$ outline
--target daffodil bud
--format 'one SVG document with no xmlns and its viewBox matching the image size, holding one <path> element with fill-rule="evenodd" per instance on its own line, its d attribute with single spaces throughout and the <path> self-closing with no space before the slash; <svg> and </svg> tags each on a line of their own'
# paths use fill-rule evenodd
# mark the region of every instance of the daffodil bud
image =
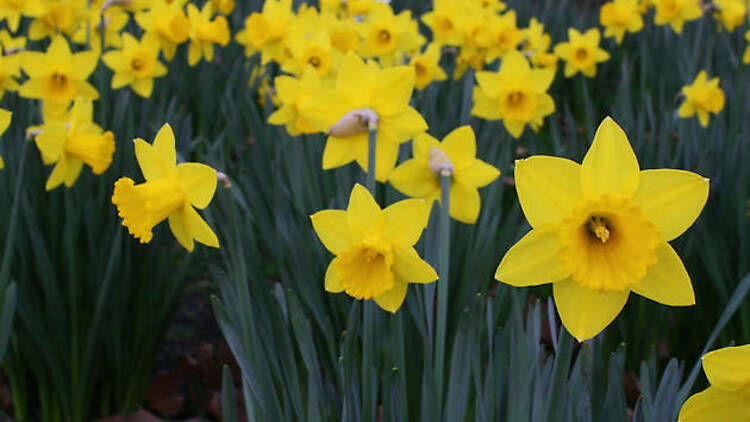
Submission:
<svg viewBox="0 0 750 422">
<path fill-rule="evenodd" d="M 428 165 L 430 169 L 436 177 L 446 176 L 450 176 L 454 173 L 455 169 L 453 164 L 445 153 L 445 152 L 438 148 L 430 148 L 429 153 Z"/>
<path fill-rule="evenodd" d="M 101 13 L 102 13 L 111 7 L 118 6 L 126 7 L 131 5 L 133 2 L 133 0 L 108 0 L 102 5 L 101 9 Z"/>
<path fill-rule="evenodd" d="M 378 115 L 372 110 L 367 108 L 351 110 L 347 113 L 335 124 L 331 128 L 328 133 L 329 136 L 345 137 L 354 135 L 376 129 L 378 122 Z"/>
<path fill-rule="evenodd" d="M 231 188 L 232 185 L 230 180 L 228 176 L 224 173 L 219 171 L 216 172 L 218 181 L 225 189 Z"/>
</svg>

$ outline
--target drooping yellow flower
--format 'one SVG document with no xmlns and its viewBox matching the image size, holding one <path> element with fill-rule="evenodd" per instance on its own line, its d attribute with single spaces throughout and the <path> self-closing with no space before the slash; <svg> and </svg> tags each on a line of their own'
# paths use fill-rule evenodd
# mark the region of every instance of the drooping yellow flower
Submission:
<svg viewBox="0 0 750 422">
<path fill-rule="evenodd" d="M 697 114 L 700 123 L 702 127 L 707 127 L 709 122 L 709 113 L 717 114 L 723 109 L 725 101 L 725 97 L 724 93 L 719 86 L 719 76 L 708 80 L 706 71 L 700 71 L 692 84 L 681 88 L 685 98 L 678 111 L 679 118 L 688 118 Z"/>
<path fill-rule="evenodd" d="M 555 46 L 554 51 L 560 58 L 566 62 L 564 73 L 566 77 L 571 77 L 580 72 L 589 77 L 594 77 L 596 74 L 596 67 L 598 63 L 607 61 L 610 57 L 609 53 L 599 47 L 600 37 L 599 29 L 594 28 L 587 30 L 583 35 L 574 28 L 569 28 L 568 33 L 568 37 L 569 41 L 560 43 Z"/>
<path fill-rule="evenodd" d="M 167 69 L 158 59 L 160 47 L 158 42 L 153 35 L 145 34 L 139 42 L 133 36 L 126 32 L 123 36 L 123 49 L 106 52 L 102 58 L 104 63 L 115 72 L 112 79 L 111 88 L 117 89 L 130 85 L 134 92 L 145 98 L 150 97 L 153 89 L 154 79 L 166 75 Z"/>
<path fill-rule="evenodd" d="M 536 156 L 516 161 L 515 178 L 519 201 L 532 230 L 507 252 L 500 263 L 495 276 L 497 280 L 518 287 L 552 283 L 555 303 L 563 323 L 568 331 L 580 341 L 594 337 L 613 321 L 624 306 L 631 291 L 652 300 L 671 306 L 686 306 L 695 304 L 690 278 L 679 257 L 668 243 L 682 234 L 698 217 L 708 197 L 709 181 L 699 175 L 687 171 L 667 169 L 640 170 L 637 159 L 623 130 L 610 118 L 606 118 L 598 128 L 594 140 L 581 165 L 570 160 L 547 156 Z"/>
<path fill-rule="evenodd" d="M 414 68 L 415 74 L 415 88 L 419 90 L 426 88 L 432 81 L 442 81 L 447 79 L 447 75 L 439 64 L 441 53 L 441 47 L 437 44 L 431 43 L 423 53 L 418 55 L 413 56 L 410 60 L 410 65 Z"/>
<path fill-rule="evenodd" d="M 218 44 L 225 47 L 230 41 L 230 34 L 227 19 L 223 16 L 218 16 L 212 20 L 213 10 L 212 3 L 206 3 L 200 11 L 192 4 L 188 4 L 187 9 L 190 26 L 189 36 L 190 42 L 188 53 L 188 61 L 190 66 L 195 66 L 203 57 L 208 62 L 212 62 L 214 55 L 214 44 Z"/>
<path fill-rule="evenodd" d="M 62 33 L 71 36 L 75 33 L 81 23 L 86 19 L 87 13 L 86 0 L 54 0 L 50 1 L 42 1 L 43 11 L 34 19 L 29 27 L 28 36 L 30 40 L 39 40 L 47 38 L 53 38 L 58 34 Z"/>
<path fill-rule="evenodd" d="M 353 187 L 347 210 L 323 210 L 311 215 L 313 227 L 322 243 L 335 257 L 328 266 L 325 277 L 325 290 L 332 293 L 344 292 L 357 299 L 373 299 L 384 310 L 395 313 L 404 301 L 409 283 L 429 283 L 438 279 L 435 270 L 419 256 L 413 246 L 419 239 L 426 225 L 429 210 L 423 200 L 409 199 L 395 203 L 382 210 L 363 186 L 358 184 Z"/>
<path fill-rule="evenodd" d="M 515 50 L 522 40 L 522 32 L 516 25 L 516 15 L 514 10 L 511 10 L 502 15 L 492 15 L 487 22 L 484 31 L 480 32 L 477 38 L 480 43 L 487 48 L 487 53 L 485 60 L 489 63 L 499 58 L 503 58 L 508 52 Z"/>
<path fill-rule="evenodd" d="M 47 122 L 41 127 L 41 133 L 35 137 L 35 141 L 45 165 L 56 164 L 46 183 L 45 189 L 49 191 L 64 183 L 68 187 L 72 186 L 77 179 L 84 164 L 90 166 L 94 174 L 101 174 L 109 167 L 115 148 L 114 134 L 109 131 L 103 132 L 101 128 L 93 122 L 93 107 L 92 100 L 79 97 L 74 104 L 68 120 L 64 121 L 55 119 Z"/>
<path fill-rule="evenodd" d="M 91 13 L 88 26 L 84 24 L 80 25 L 78 30 L 72 37 L 73 41 L 79 44 L 86 44 L 88 36 L 90 36 L 89 44 L 92 50 L 98 55 L 101 53 L 102 35 L 102 29 L 104 36 L 104 47 L 120 48 L 122 45 L 122 37 L 121 33 L 123 29 L 127 24 L 129 20 L 129 14 L 118 8 L 109 8 L 104 13 L 104 20 L 102 26 L 101 13 Z"/>
<path fill-rule="evenodd" d="M 20 59 L 21 55 L 16 53 L 7 55 L 2 54 L 4 49 L 0 49 L 0 98 L 1 100 L 6 90 L 13 92 L 19 90 L 19 85 L 17 81 L 21 76 L 20 67 Z"/>
<path fill-rule="evenodd" d="M 669 24 L 677 34 L 681 34 L 685 22 L 697 19 L 702 15 L 701 4 L 701 0 L 653 0 L 656 11 L 654 18 L 655 25 L 662 25 Z"/>
<path fill-rule="evenodd" d="M 605 28 L 604 37 L 614 37 L 617 44 L 620 44 L 626 32 L 637 33 L 643 28 L 644 22 L 639 10 L 638 0 L 614 0 L 603 4 L 600 10 L 600 22 Z"/>
<path fill-rule="evenodd" d="M 234 9 L 235 5 L 235 0 L 211 0 L 214 10 L 225 15 L 230 15 Z"/>
<path fill-rule="evenodd" d="M 284 48 L 283 41 L 288 28 L 288 23 L 293 19 L 292 0 L 266 0 L 261 13 L 253 12 L 245 21 L 245 28 L 236 34 L 236 41 L 245 47 L 245 55 L 250 56 L 256 52 L 261 52 L 261 60 L 264 65 L 272 60 L 280 61 L 284 54 Z"/>
<path fill-rule="evenodd" d="M 476 73 L 478 85 L 474 90 L 474 104 L 472 110 L 473 115 L 490 120 L 502 119 L 505 127 L 513 137 L 518 138 L 528 123 L 535 130 L 543 124 L 543 118 L 554 112 L 555 106 L 551 97 L 547 92 L 554 78 L 555 70 L 550 68 L 540 69 L 532 69 L 522 54 L 514 50 L 508 53 L 503 61 L 498 73 L 485 71 Z"/>
<path fill-rule="evenodd" d="M 385 182 L 396 163 L 400 144 L 427 130 L 427 125 L 423 118 L 409 103 L 414 87 L 415 74 L 412 68 L 407 66 L 399 66 L 381 69 L 373 62 L 364 63 L 356 54 L 350 52 L 344 58 L 333 89 L 321 90 L 315 98 L 305 102 L 300 112 L 318 131 L 327 132 L 349 112 L 366 109 L 376 114 L 377 122 L 376 176 L 377 181 Z M 323 156 L 323 169 L 330 169 L 342 166 L 355 160 L 366 172 L 368 164 L 368 135 L 367 128 L 363 126 L 362 130 L 349 134 L 333 134 L 328 137 Z"/>
<path fill-rule="evenodd" d="M 24 52 L 21 59 L 24 72 L 29 75 L 29 79 L 19 89 L 19 95 L 29 98 L 41 99 L 51 107 L 59 109 L 65 109 L 73 99 L 79 96 L 89 99 L 97 99 L 99 95 L 96 89 L 90 84 L 86 80 L 96 67 L 98 59 L 96 53 L 89 51 L 79 52 L 72 55 L 67 42 L 63 36 L 58 35 L 53 40 L 45 53 L 35 52 Z"/>
<path fill-rule="evenodd" d="M 147 11 L 140 12 L 134 16 L 138 25 L 145 31 L 154 35 L 158 41 L 166 59 L 170 61 L 173 59 L 178 45 L 187 41 L 190 29 L 190 23 L 182 8 L 184 1 L 178 0 L 152 0 Z"/>
<path fill-rule="evenodd" d="M 318 131 L 311 123 L 306 120 L 304 116 L 300 111 L 305 102 L 316 96 L 321 88 L 320 80 L 316 71 L 309 65 L 300 79 L 286 75 L 276 77 L 274 81 L 275 90 L 282 104 L 281 107 L 269 116 L 268 122 L 275 125 L 285 125 L 290 135 L 295 136 L 305 133 L 314 133 Z"/>
<path fill-rule="evenodd" d="M 702 359 L 703 368 L 711 385 L 705 390 L 690 397 L 681 408 L 677 422 L 750 421 L 750 407 L 748 403 L 750 399 L 750 345 L 734 347 L 728 347 L 707 353 Z"/>
<path fill-rule="evenodd" d="M 152 228 L 167 218 L 171 231 L 180 244 L 188 251 L 193 251 L 195 241 L 211 247 L 219 248 L 219 241 L 212 229 L 201 217 L 195 209 L 205 209 L 213 198 L 217 183 L 217 175 L 214 169 L 204 164 L 191 162 L 177 164 L 174 134 L 169 124 L 164 124 L 158 133 L 152 145 L 139 138 L 134 140 L 136 157 L 146 182 L 137 184 L 127 176 L 115 181 L 112 203 L 116 205 L 123 224 L 133 236 L 143 243 L 147 243 L 153 238 Z"/>
<path fill-rule="evenodd" d="M 745 19 L 746 13 L 747 5 L 745 0 L 716 0 L 713 2 L 718 8 L 717 17 L 726 29 L 731 32 L 739 26 L 743 24 Z"/>
<path fill-rule="evenodd" d="M 20 21 L 22 16 L 36 17 L 41 15 L 44 11 L 44 6 L 41 0 L 0 0 L 0 21 L 5 20 L 10 30 L 15 33 L 18 29 Z"/>
<path fill-rule="evenodd" d="M 475 223 L 479 215 L 481 203 L 478 188 L 488 185 L 501 174 L 497 169 L 476 157 L 476 139 L 471 126 L 462 126 L 452 131 L 441 142 L 426 133 L 415 137 L 413 145 L 413 158 L 404 162 L 394 169 L 389 178 L 390 183 L 398 190 L 411 197 L 424 199 L 430 204 L 436 200 L 440 201 L 441 185 L 440 169 L 449 168 L 451 173 L 450 200 L 450 216 L 456 220 L 471 224 Z"/>
<path fill-rule="evenodd" d="M 12 116 L 11 112 L 0 108 L 0 137 L 6 131 L 9 126 L 11 122 Z M 4 162 L 2 157 L 0 154 L 0 169 L 4 169 Z"/>
</svg>

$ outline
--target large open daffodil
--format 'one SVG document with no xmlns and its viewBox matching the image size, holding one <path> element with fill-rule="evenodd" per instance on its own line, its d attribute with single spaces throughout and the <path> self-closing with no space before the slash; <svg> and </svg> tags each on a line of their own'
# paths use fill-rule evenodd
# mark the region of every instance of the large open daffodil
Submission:
<svg viewBox="0 0 750 422">
<path fill-rule="evenodd" d="M 636 157 L 623 130 L 610 118 L 606 118 L 598 128 L 594 141 L 581 164 L 559 157 L 537 156 L 517 161 L 515 170 L 516 186 L 521 206 L 532 230 L 510 249 L 503 258 L 496 272 L 496 280 L 515 286 L 530 286 L 552 282 L 555 302 L 562 321 L 568 331 L 581 341 L 594 337 L 613 321 L 624 306 L 631 291 L 655 301 L 672 306 L 694 305 L 695 300 L 690 278 L 679 257 L 668 243 L 683 233 L 697 218 L 706 202 L 709 190 L 709 180 L 689 171 L 666 169 L 640 170 Z"/>
</svg>

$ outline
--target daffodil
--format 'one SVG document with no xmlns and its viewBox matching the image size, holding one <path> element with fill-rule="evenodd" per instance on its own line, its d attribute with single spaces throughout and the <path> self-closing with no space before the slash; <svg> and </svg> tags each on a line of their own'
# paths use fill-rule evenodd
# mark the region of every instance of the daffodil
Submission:
<svg viewBox="0 0 750 422">
<path fill-rule="evenodd" d="M 506 9 L 507 7 L 506 3 L 500 0 L 471 0 L 472 3 L 477 5 L 481 8 L 488 13 L 497 13 L 502 11 Z"/>
<path fill-rule="evenodd" d="M 90 166 L 94 174 L 101 174 L 109 167 L 115 148 L 114 135 L 110 132 L 103 132 L 101 128 L 92 121 L 93 109 L 92 100 L 83 99 L 79 97 L 74 104 L 68 121 L 53 120 L 45 123 L 41 128 L 41 133 L 35 137 L 35 141 L 45 165 L 55 164 L 45 186 L 46 190 L 51 190 L 64 183 L 68 187 L 72 186 L 77 179 L 84 164 Z"/>
<path fill-rule="evenodd" d="M 656 11 L 654 17 L 654 21 L 656 25 L 662 25 L 669 24 L 677 34 L 681 34 L 685 22 L 697 19 L 702 15 L 701 4 L 701 0 L 653 0 Z"/>
<path fill-rule="evenodd" d="M 195 66 L 203 57 L 208 62 L 212 62 L 214 55 L 214 43 L 224 47 L 230 42 L 230 34 L 227 19 L 223 16 L 217 16 L 212 21 L 213 7 L 211 3 L 206 3 L 203 8 L 199 11 L 195 5 L 191 4 L 187 6 L 188 17 L 190 22 L 190 29 L 189 34 L 190 44 L 188 52 L 188 62 L 190 66 Z"/>
<path fill-rule="evenodd" d="M 390 183 L 398 190 L 411 197 L 426 199 L 429 205 L 436 200 L 440 201 L 441 185 L 441 175 L 439 169 L 450 168 L 451 179 L 450 190 L 450 214 L 452 218 L 470 224 L 475 223 L 479 215 L 481 201 L 478 189 L 494 181 L 501 174 L 496 168 L 476 157 L 476 139 L 471 126 L 462 126 L 452 131 L 441 142 L 426 133 L 415 137 L 413 145 L 413 158 L 404 162 L 394 169 L 389 178 Z"/>
<path fill-rule="evenodd" d="M 734 31 L 734 29 L 743 24 L 745 20 L 747 5 L 745 0 L 715 0 L 714 3 L 718 8 L 717 17 L 726 29 L 730 32 Z"/>
<path fill-rule="evenodd" d="M 342 53 L 346 53 L 350 51 L 355 52 L 359 50 L 361 43 L 360 37 L 357 28 L 357 23 L 351 20 L 339 20 L 336 16 L 326 13 L 322 14 L 322 22 L 324 26 L 329 34 L 331 46 Z"/>
<path fill-rule="evenodd" d="M 570 160 L 547 156 L 536 156 L 516 161 L 515 172 L 516 187 L 521 207 L 532 229 L 506 253 L 499 265 L 495 276 L 497 280 L 518 287 L 552 283 L 554 299 L 564 326 L 579 342 L 594 337 L 613 321 L 624 306 L 631 291 L 646 298 L 671 306 L 688 306 L 696 303 L 689 276 L 679 257 L 668 243 L 682 234 L 698 217 L 707 199 L 710 181 L 689 171 L 666 169 L 640 170 L 637 159 L 623 130 L 610 118 L 606 118 L 598 128 L 594 140 L 581 165 Z"/>
<path fill-rule="evenodd" d="M 437 44 L 431 43 L 423 53 L 418 55 L 413 56 L 410 60 L 410 65 L 414 68 L 415 74 L 415 87 L 419 90 L 426 88 L 432 81 L 442 81 L 447 79 L 447 75 L 439 64 L 441 53 L 441 47 Z"/>
<path fill-rule="evenodd" d="M 225 15 L 230 15 L 234 9 L 235 5 L 235 0 L 211 0 L 214 10 Z"/>
<path fill-rule="evenodd" d="M 104 13 L 104 20 L 102 21 L 102 14 L 98 13 L 92 13 L 89 21 L 89 25 L 80 25 L 79 29 L 72 37 L 73 41 L 79 44 L 84 44 L 88 41 L 90 47 L 95 53 L 100 54 L 102 45 L 102 32 L 104 35 L 104 47 L 120 48 L 122 45 L 122 37 L 121 33 L 123 29 L 127 24 L 129 20 L 129 14 L 118 8 L 109 8 Z"/>
<path fill-rule="evenodd" d="M 85 20 L 87 12 L 86 0 L 52 0 L 52 1 L 42 1 L 43 11 L 32 22 L 28 30 L 28 37 L 32 40 L 39 40 L 47 38 L 53 38 L 58 34 L 62 33 L 72 36 L 78 28 L 79 24 Z"/>
<path fill-rule="evenodd" d="M 643 28 L 644 22 L 639 10 L 638 0 L 614 0 L 603 4 L 600 10 L 600 22 L 605 28 L 604 37 L 614 37 L 617 44 L 620 44 L 626 32 L 637 33 Z"/>
<path fill-rule="evenodd" d="M 140 41 L 136 40 L 133 36 L 126 32 L 123 36 L 123 46 L 121 50 L 115 50 L 107 52 L 102 59 L 105 64 L 115 72 L 111 83 L 112 89 L 119 89 L 129 84 L 135 93 L 145 98 L 150 97 L 153 89 L 154 79 L 166 75 L 167 69 L 158 59 L 160 47 L 154 37 L 148 34 L 144 35 Z"/>
<path fill-rule="evenodd" d="M 96 53 L 89 51 L 71 53 L 67 42 L 63 36 L 58 35 L 52 41 L 45 53 L 35 52 L 24 52 L 21 59 L 23 71 L 29 75 L 29 79 L 19 88 L 19 95 L 29 98 L 41 99 L 52 108 L 65 109 L 75 97 L 79 96 L 89 99 L 97 99 L 99 95 L 96 89 L 86 80 L 96 67 L 98 59 Z"/>
<path fill-rule="evenodd" d="M 531 18 L 528 28 L 522 30 L 523 39 L 522 46 L 523 53 L 527 56 L 534 67 L 541 68 L 550 68 L 556 71 L 558 57 L 553 53 L 547 52 L 551 44 L 551 39 L 550 35 L 544 32 L 544 25 L 535 18 Z"/>
<path fill-rule="evenodd" d="M 7 55 L 3 55 L 3 49 L 0 49 L 0 100 L 6 91 L 10 91 L 13 92 L 19 90 L 19 85 L 17 81 L 21 76 L 20 67 L 20 54 L 15 53 Z"/>
<path fill-rule="evenodd" d="M 683 405 L 679 414 L 678 422 L 750 421 L 750 407 L 748 403 L 750 399 L 750 345 L 733 347 L 728 347 L 707 353 L 702 359 L 703 368 L 711 385 L 705 390 L 690 397 Z"/>
<path fill-rule="evenodd" d="M 418 49 L 424 42 L 424 38 L 416 31 L 409 30 L 413 24 L 410 11 L 406 10 L 396 15 L 387 3 L 376 3 L 371 11 L 367 22 L 360 26 L 363 42 L 360 49 L 364 57 L 376 57 L 386 66 L 400 63 L 404 52 Z"/>
<path fill-rule="evenodd" d="M 194 240 L 210 247 L 219 247 L 219 241 L 212 229 L 201 217 L 195 209 L 205 209 L 213 198 L 217 183 L 217 175 L 214 169 L 204 164 L 191 162 L 177 164 L 174 134 L 169 124 L 164 124 L 158 133 L 152 145 L 139 138 L 134 140 L 136 158 L 146 181 L 138 184 L 128 177 L 121 178 L 115 182 L 112 203 L 116 205 L 123 224 L 133 236 L 143 243 L 149 243 L 153 236 L 152 228 L 167 218 L 171 231 L 180 244 L 188 251 L 194 250 Z"/>
<path fill-rule="evenodd" d="M 190 27 L 190 23 L 182 8 L 184 1 L 178 0 L 152 0 L 148 10 L 139 13 L 135 15 L 135 20 L 142 29 L 148 33 L 155 35 L 155 39 L 159 42 L 166 59 L 171 61 L 174 56 L 178 45 L 187 41 L 189 36 Z"/>
<path fill-rule="evenodd" d="M 245 28 L 236 34 L 236 41 L 245 47 L 245 54 L 249 56 L 256 52 L 261 52 L 261 60 L 264 65 L 272 60 L 280 61 L 284 53 L 284 45 L 283 41 L 287 31 L 288 23 L 293 19 L 292 0 L 265 0 L 261 14 L 254 11 L 245 21 Z"/>
<path fill-rule="evenodd" d="M 419 239 L 426 225 L 429 210 L 422 199 L 409 199 L 395 203 L 384 209 L 380 208 L 371 195 L 363 186 L 358 184 L 353 187 L 347 210 L 323 210 L 311 215 L 313 227 L 323 245 L 336 256 L 329 265 L 325 275 L 325 290 L 332 293 L 344 292 L 357 299 L 373 299 L 382 309 L 394 313 L 399 309 L 405 298 L 409 283 L 429 283 L 438 279 L 435 270 L 419 256 L 413 246 Z"/>
<path fill-rule="evenodd" d="M 12 32 L 17 32 L 22 16 L 36 17 L 41 15 L 44 11 L 44 6 L 41 0 L 0 0 L 0 21 L 5 20 L 8 27 Z"/>
<path fill-rule="evenodd" d="M 282 104 L 280 108 L 270 115 L 268 119 L 269 123 L 276 125 L 285 125 L 290 135 L 295 136 L 304 133 L 313 133 L 317 132 L 316 128 L 309 122 L 305 118 L 300 110 L 305 102 L 316 96 L 321 87 L 320 79 L 315 69 L 309 66 L 300 79 L 290 76 L 277 76 L 274 81 L 275 90 Z"/>
<path fill-rule="evenodd" d="M 599 47 L 600 37 L 600 33 L 598 29 L 594 28 L 587 30 L 583 35 L 574 28 L 569 28 L 568 33 L 568 42 L 559 43 L 554 50 L 559 57 L 566 62 L 564 73 L 566 77 L 571 77 L 580 72 L 589 77 L 594 77 L 596 74 L 596 67 L 598 63 L 607 61 L 610 57 L 609 53 Z"/>
<path fill-rule="evenodd" d="M 0 108 L 0 136 L 6 131 L 11 122 L 12 116 L 11 112 Z M 2 157 L 0 154 L 0 169 L 4 169 L 4 162 Z"/>
<path fill-rule="evenodd" d="M 427 125 L 422 116 L 408 104 L 414 89 L 415 74 L 412 68 L 407 66 L 399 66 L 381 69 L 373 62 L 364 63 L 356 54 L 350 52 L 344 58 L 333 89 L 321 90 L 315 98 L 305 102 L 301 110 L 302 116 L 319 131 L 327 132 L 348 113 L 358 110 L 367 110 L 377 115 L 376 179 L 384 183 L 396 163 L 400 144 L 427 130 Z M 344 134 L 331 134 L 328 138 L 323 155 L 323 169 L 330 169 L 342 166 L 355 161 L 366 171 L 368 164 L 368 135 L 366 126 L 359 130 Z"/>
<path fill-rule="evenodd" d="M 499 58 L 503 58 L 508 52 L 515 50 L 522 40 L 522 32 L 516 25 L 516 15 L 514 10 L 511 10 L 506 13 L 499 16 L 493 14 L 486 24 L 486 30 L 481 32 L 478 37 L 479 41 L 487 48 L 486 62 L 491 62 Z"/>
<path fill-rule="evenodd" d="M 461 3 L 453 0 L 434 0 L 433 9 L 422 15 L 420 20 L 431 29 L 433 38 L 436 43 L 440 45 L 452 45 L 457 46 L 461 43 L 460 20 L 463 14 L 463 9 Z"/>
<path fill-rule="evenodd" d="M 27 42 L 27 38 L 23 36 L 13 37 L 7 30 L 3 29 L 4 30 L 0 30 L 0 44 L 5 52 L 5 54 L 14 54 L 19 52 L 25 49 Z"/>
<path fill-rule="evenodd" d="M 317 72 L 320 77 L 324 77 L 334 75 L 334 72 L 340 61 L 342 56 L 340 52 L 332 47 L 331 40 L 328 31 L 319 29 L 314 33 L 310 33 L 304 32 L 295 34 L 291 36 L 288 44 L 291 55 L 289 59 L 282 64 L 282 69 L 287 72 L 296 75 L 301 75 L 309 65 Z"/>
<path fill-rule="evenodd" d="M 720 79 L 717 77 L 708 80 L 706 71 L 701 71 L 692 84 L 681 88 L 685 98 L 682 104 L 678 110 L 678 116 L 685 119 L 697 114 L 700 123 L 703 128 L 708 126 L 710 113 L 717 114 L 723 109 L 725 101 L 725 97 L 724 93 L 719 86 Z"/>
<path fill-rule="evenodd" d="M 518 138 L 528 123 L 534 130 L 543 124 L 543 118 L 554 112 L 555 106 L 551 97 L 547 92 L 554 78 L 555 73 L 554 69 L 532 69 L 522 54 L 514 50 L 508 53 L 503 61 L 499 72 L 478 72 L 476 76 L 479 85 L 474 90 L 474 105 L 472 109 L 472 114 L 479 117 L 490 120 L 502 119 L 505 127 L 513 137 Z"/>
</svg>

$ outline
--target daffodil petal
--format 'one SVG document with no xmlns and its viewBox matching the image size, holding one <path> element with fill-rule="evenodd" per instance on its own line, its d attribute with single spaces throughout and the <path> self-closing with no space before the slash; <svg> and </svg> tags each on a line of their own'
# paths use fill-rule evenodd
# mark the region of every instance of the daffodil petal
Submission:
<svg viewBox="0 0 750 422">
<path fill-rule="evenodd" d="M 394 282 L 394 287 L 374 298 L 375 302 L 383 309 L 389 312 L 394 313 L 400 308 L 406 296 L 408 287 L 408 283 L 396 279 Z"/>
<path fill-rule="evenodd" d="M 186 205 L 184 210 L 185 216 L 185 225 L 192 238 L 201 243 L 207 246 L 217 248 L 219 247 L 219 240 L 214 232 L 208 224 L 191 205 Z"/>
<path fill-rule="evenodd" d="M 747 405 L 750 400 L 750 390 L 746 389 L 743 391 L 729 392 L 712 386 L 707 389 L 690 397 L 684 404 L 680 412 L 678 422 L 705 422 L 728 421 L 743 421 L 750 420 L 750 406 Z M 746 366 L 743 371 L 747 371 Z"/>
<path fill-rule="evenodd" d="M 159 154 L 160 158 L 164 163 L 173 165 L 176 164 L 176 158 L 175 137 L 172 128 L 167 122 L 160 129 L 156 135 L 153 143 L 153 147 L 158 155 Z"/>
<path fill-rule="evenodd" d="M 387 90 L 387 94 L 381 93 L 373 98 L 373 108 L 379 115 L 386 116 L 392 116 L 402 111 L 408 104 L 412 93 L 414 89 L 415 77 L 415 72 L 410 66 L 397 66 L 384 69 L 379 72 L 377 86 L 382 87 Z"/>
<path fill-rule="evenodd" d="M 336 168 L 348 164 L 356 158 L 356 148 L 362 148 L 358 145 L 366 141 L 365 135 L 355 135 L 355 137 L 341 138 L 342 137 L 329 136 L 324 149 L 322 161 L 322 168 L 325 170 Z M 364 148 L 368 148 L 365 144 Z"/>
<path fill-rule="evenodd" d="M 471 126 L 466 125 L 453 130 L 442 141 L 440 147 L 447 155 L 457 171 L 458 171 L 470 165 L 474 162 L 476 154 L 476 141 L 474 132 Z"/>
<path fill-rule="evenodd" d="M 581 287 L 571 278 L 553 283 L 553 290 L 554 298 L 559 315 L 566 329 L 580 342 L 594 337 L 607 327 L 617 316 L 623 308 L 629 296 L 629 291 L 602 291 Z"/>
<path fill-rule="evenodd" d="M 561 280 L 569 276 L 571 272 L 557 256 L 560 247 L 558 231 L 554 225 L 548 225 L 533 229 L 508 250 L 502 259 L 495 273 L 496 280 L 513 286 L 520 287 L 539 285 Z"/>
<path fill-rule="evenodd" d="M 382 223 L 382 212 L 380 208 L 369 191 L 365 187 L 360 184 L 356 184 L 352 190 L 347 209 L 347 220 L 350 228 L 361 233 L 366 233 L 370 232 L 374 229 L 378 229 Z"/>
<path fill-rule="evenodd" d="M 188 252 L 192 252 L 194 248 L 194 242 L 186 223 L 186 215 L 182 212 L 176 212 L 168 217 L 168 224 L 172 233 L 177 240 Z"/>
<path fill-rule="evenodd" d="M 689 306 L 695 304 L 695 298 L 690 278 L 679 256 L 668 243 L 664 242 L 656 247 L 657 263 L 647 269 L 647 273 L 641 281 L 630 288 L 633 292 L 647 298 L 669 306 Z"/>
<path fill-rule="evenodd" d="M 471 186 L 479 188 L 489 184 L 499 177 L 500 171 L 493 166 L 475 158 L 472 163 L 467 167 L 455 173 L 454 178 L 457 182 L 467 186 Z"/>
<path fill-rule="evenodd" d="M 344 291 L 344 285 L 341 279 L 336 270 L 334 263 L 339 258 L 337 257 L 330 263 L 326 271 L 325 278 L 325 285 L 324 287 L 327 292 L 334 293 L 339 293 Z"/>
<path fill-rule="evenodd" d="M 0 109 L 0 135 L 3 134 L 10 124 L 11 123 L 11 119 L 12 113 L 9 111 Z"/>
<path fill-rule="evenodd" d="M 135 155 L 144 177 L 148 181 L 154 181 L 169 175 L 174 165 L 169 165 L 157 151 L 155 151 L 154 147 L 138 137 L 134 142 Z"/>
<path fill-rule="evenodd" d="M 603 195 L 619 196 L 629 198 L 636 192 L 639 183 L 640 171 L 636 157 L 624 131 L 608 116 L 602 122 L 597 131 L 593 142 L 583 161 L 580 175 L 583 197 L 595 199 Z"/>
<path fill-rule="evenodd" d="M 217 184 L 217 175 L 216 170 L 205 164 L 189 162 L 191 163 L 182 163 L 177 166 L 177 174 L 184 192 L 189 202 L 198 209 L 203 209 L 207 207 L 213 198 Z"/>
<path fill-rule="evenodd" d="M 421 199 L 407 199 L 394 203 L 383 210 L 384 220 L 385 224 L 384 228 L 386 237 L 407 246 L 413 246 L 419 239 L 424 229 L 427 225 L 430 209 L 428 203 Z"/>
<path fill-rule="evenodd" d="M 450 216 L 459 221 L 469 224 L 474 224 L 479 216 L 481 205 L 481 199 L 477 189 L 473 187 L 467 186 L 460 183 L 452 183 L 450 190 Z"/>
<path fill-rule="evenodd" d="M 669 242 L 679 236 L 692 225 L 700 214 L 707 200 L 709 192 L 709 180 L 697 174 L 688 171 L 668 169 L 642 170 L 640 185 L 633 198 L 633 202 L 639 205 L 648 219 L 658 227 L 664 240 Z"/>
<path fill-rule="evenodd" d="M 357 240 L 357 236 L 348 228 L 347 212 L 343 210 L 324 210 L 316 213 L 311 216 L 311 220 L 314 230 L 325 247 L 334 254 L 337 255 L 343 252 L 347 249 Z"/>
<path fill-rule="evenodd" d="M 394 247 L 394 271 L 396 275 L 396 279 L 400 279 L 409 283 L 429 283 L 437 280 L 438 276 L 436 272 L 431 265 L 422 259 L 413 247 L 399 246 Z"/>
<path fill-rule="evenodd" d="M 537 227 L 545 224 L 558 222 L 570 215 L 574 206 L 581 198 L 580 176 L 581 166 L 573 161 L 557 157 L 543 156 L 533 156 L 527 159 L 516 161 L 515 170 L 515 180 L 520 204 L 528 221 L 532 227 Z"/>
<path fill-rule="evenodd" d="M 746 389 L 750 384 L 750 355 L 750 345 L 743 345 L 745 346 L 728 347 L 707 353 L 702 359 L 703 368 L 706 375 L 712 386 L 715 386 L 728 391 L 735 391 L 741 389 Z"/>
<path fill-rule="evenodd" d="M 417 198 L 434 199 L 439 195 L 440 187 L 439 179 L 433 174 L 426 161 L 422 160 L 412 159 L 404 162 L 394 169 L 389 176 L 389 182 L 398 190 L 408 196 Z"/>
</svg>

